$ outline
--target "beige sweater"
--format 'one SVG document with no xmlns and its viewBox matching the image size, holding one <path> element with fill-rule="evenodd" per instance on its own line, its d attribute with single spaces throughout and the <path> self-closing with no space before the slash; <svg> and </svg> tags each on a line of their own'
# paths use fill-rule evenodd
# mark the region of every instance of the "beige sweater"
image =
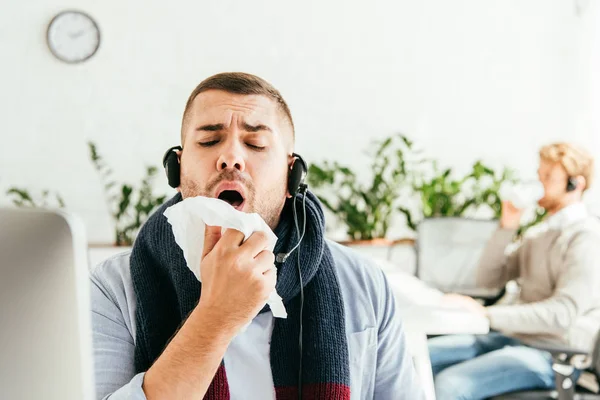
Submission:
<svg viewBox="0 0 600 400">
<path fill-rule="evenodd" d="M 520 293 L 514 305 L 497 305 L 488 307 L 491 328 L 508 333 L 530 335 L 542 338 L 557 339 L 574 347 L 591 351 L 600 325 L 600 222 L 596 217 L 590 216 L 566 223 L 559 227 L 551 227 L 525 238 L 520 246 L 510 253 L 505 255 L 506 246 L 510 244 L 515 232 L 501 229 L 496 231 L 483 252 L 478 270 L 477 279 L 478 285 L 491 288 L 503 287 L 509 280 L 517 280 L 520 286 Z"/>
</svg>

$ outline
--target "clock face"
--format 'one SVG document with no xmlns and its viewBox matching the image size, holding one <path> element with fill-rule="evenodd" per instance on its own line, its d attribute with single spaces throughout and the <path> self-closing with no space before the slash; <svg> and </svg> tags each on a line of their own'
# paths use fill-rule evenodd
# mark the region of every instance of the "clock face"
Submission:
<svg viewBox="0 0 600 400">
<path fill-rule="evenodd" d="M 59 14 L 53 18 L 48 27 L 47 38 L 48 45 L 53 55 L 62 61 L 69 63 L 78 63 L 87 60 L 95 54 L 100 44 L 100 32 L 96 23 L 91 17 L 84 13 L 77 11 L 66 11 Z"/>
</svg>

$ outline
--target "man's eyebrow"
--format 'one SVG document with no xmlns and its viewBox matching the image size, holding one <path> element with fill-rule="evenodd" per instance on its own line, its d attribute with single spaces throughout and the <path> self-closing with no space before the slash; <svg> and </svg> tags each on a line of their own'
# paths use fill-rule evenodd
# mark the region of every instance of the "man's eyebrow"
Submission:
<svg viewBox="0 0 600 400">
<path fill-rule="evenodd" d="M 249 123 L 244 122 L 243 125 L 244 130 L 248 132 L 252 132 L 267 131 L 272 132 L 271 128 L 263 124 L 253 125 L 247 124 Z"/>
<path fill-rule="evenodd" d="M 203 131 L 214 132 L 219 131 L 224 129 L 224 124 L 206 124 L 196 128 L 196 131 Z"/>
</svg>

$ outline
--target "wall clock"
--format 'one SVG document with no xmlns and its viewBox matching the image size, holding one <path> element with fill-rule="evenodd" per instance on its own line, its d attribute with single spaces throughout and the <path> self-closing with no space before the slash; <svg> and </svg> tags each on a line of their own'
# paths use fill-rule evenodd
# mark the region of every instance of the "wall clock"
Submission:
<svg viewBox="0 0 600 400">
<path fill-rule="evenodd" d="M 55 57 L 64 62 L 69 63 L 80 63 L 92 57 L 98 50 L 100 43 L 100 31 L 96 22 L 87 14 L 79 11 L 69 10 L 57 14 L 51 21 L 47 30 L 47 43 L 50 50 Z"/>
</svg>

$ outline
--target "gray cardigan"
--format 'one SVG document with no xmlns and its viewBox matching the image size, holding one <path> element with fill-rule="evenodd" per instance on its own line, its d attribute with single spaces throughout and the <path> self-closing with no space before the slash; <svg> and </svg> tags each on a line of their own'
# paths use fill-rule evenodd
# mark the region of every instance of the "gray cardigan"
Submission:
<svg viewBox="0 0 600 400">
<path fill-rule="evenodd" d="M 520 246 L 507 254 L 505 250 L 512 240 L 515 231 L 498 229 L 490 240 L 482 255 L 477 276 L 478 285 L 491 288 L 504 286 L 509 280 L 518 280 L 520 292 L 514 304 L 489 306 L 490 327 L 500 331 L 515 334 L 523 334 L 555 339 L 575 347 L 591 350 L 600 325 L 600 221 L 595 217 L 572 212 L 571 218 L 564 218 L 561 224 L 546 224 L 534 234 L 525 238 Z M 573 218 L 573 214 L 580 215 Z"/>
</svg>

